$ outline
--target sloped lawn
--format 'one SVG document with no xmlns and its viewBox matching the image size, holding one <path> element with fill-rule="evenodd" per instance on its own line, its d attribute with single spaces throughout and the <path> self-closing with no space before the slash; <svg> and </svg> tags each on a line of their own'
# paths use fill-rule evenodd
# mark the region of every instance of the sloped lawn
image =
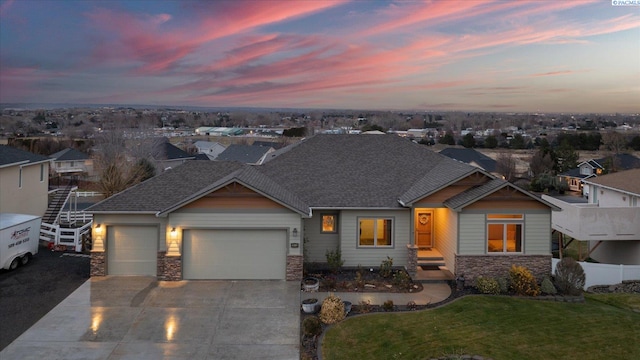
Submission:
<svg viewBox="0 0 640 360">
<path fill-rule="evenodd" d="M 634 311 L 640 304 L 640 294 L 587 294 L 585 303 L 567 303 L 522 299 L 509 297 L 473 296 L 462 298 L 443 307 L 418 312 L 379 314 L 350 318 L 329 329 L 325 335 L 322 346 L 323 359 L 428 359 L 449 354 L 457 355 L 468 354 L 500 359 L 640 359 L 640 312 Z"/>
</svg>

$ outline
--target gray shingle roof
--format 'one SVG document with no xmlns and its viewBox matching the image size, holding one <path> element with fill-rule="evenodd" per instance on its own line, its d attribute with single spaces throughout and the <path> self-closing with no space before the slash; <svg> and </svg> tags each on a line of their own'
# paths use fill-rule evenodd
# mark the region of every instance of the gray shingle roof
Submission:
<svg viewBox="0 0 640 360">
<path fill-rule="evenodd" d="M 416 192 L 434 190 L 439 186 L 455 179 L 463 174 L 470 173 L 478 169 L 456 161 L 432 151 L 425 146 L 414 143 L 409 140 L 393 135 L 364 136 L 354 135 L 317 135 L 297 144 L 288 150 L 283 149 L 269 156 L 270 160 L 261 166 L 260 170 L 276 181 L 297 194 L 312 207 L 321 208 L 349 207 L 354 208 L 400 208 L 399 197 L 411 189 L 419 182 Z"/>
<path fill-rule="evenodd" d="M 632 169 L 599 176 L 592 178 L 585 182 L 608 187 L 630 193 L 640 195 L 640 169 Z"/>
<path fill-rule="evenodd" d="M 179 148 L 167 141 L 158 141 L 154 146 L 154 157 L 158 160 L 163 160 L 161 159 L 170 160 L 195 158 L 195 156 L 190 154 Z"/>
<path fill-rule="evenodd" d="M 129 212 L 164 213 L 169 212 L 233 181 L 237 181 L 305 215 L 309 215 L 309 207 L 296 196 L 250 166 L 235 162 L 189 161 L 179 167 L 165 172 L 155 177 L 102 201 L 87 209 L 88 212 Z"/>
<path fill-rule="evenodd" d="M 222 152 L 217 156 L 216 160 L 227 161 L 236 161 L 249 164 L 253 164 L 258 162 L 267 151 L 269 151 L 270 147 L 260 146 L 245 145 L 235 144 L 230 145 Z"/>
<path fill-rule="evenodd" d="M 494 172 L 496 167 L 497 162 L 491 158 L 481 153 L 476 150 L 467 148 L 445 148 L 439 153 L 456 160 L 461 161 L 465 163 L 470 164 L 474 162 L 480 166 L 485 170 L 490 172 Z"/>
<path fill-rule="evenodd" d="M 242 167 L 241 163 L 225 162 L 195 161 L 188 161 L 179 167 L 167 171 L 100 202 L 86 209 L 90 212 L 141 212 L 154 213 L 170 207 L 178 203 L 209 186 L 214 182 L 232 173 Z"/>
<path fill-rule="evenodd" d="M 23 163 L 34 163 L 38 162 L 49 161 L 49 158 L 45 156 L 39 155 L 26 151 L 22 150 L 6 145 L 0 145 L 0 167 L 8 166 L 14 164 Z"/>
<path fill-rule="evenodd" d="M 304 215 L 309 215 L 311 208 L 402 208 L 401 202 L 407 204 L 442 188 L 449 184 L 473 173 L 484 171 L 433 152 L 428 148 L 395 135 L 364 136 L 352 135 L 316 135 L 292 146 L 271 154 L 268 162 L 260 166 L 250 166 L 237 162 L 215 161 L 191 161 L 126 190 L 89 208 L 88 212 L 123 212 L 168 213 L 231 182 L 236 181 Z M 485 196 L 508 183 L 497 179 L 447 200 L 454 207 Z"/>
<path fill-rule="evenodd" d="M 89 159 L 88 155 L 77 150 L 69 148 L 62 150 L 51 155 L 48 157 L 56 161 L 67 161 L 84 160 Z"/>
</svg>

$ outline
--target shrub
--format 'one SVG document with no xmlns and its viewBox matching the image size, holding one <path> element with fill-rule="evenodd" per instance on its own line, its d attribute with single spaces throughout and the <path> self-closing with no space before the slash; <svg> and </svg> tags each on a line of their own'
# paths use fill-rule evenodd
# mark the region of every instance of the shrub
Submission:
<svg viewBox="0 0 640 360">
<path fill-rule="evenodd" d="M 548 277 L 545 277 L 541 284 L 540 288 L 542 293 L 547 294 L 554 295 L 558 292 L 556 288 Z"/>
<path fill-rule="evenodd" d="M 340 248 L 335 250 L 327 250 L 325 254 L 326 259 L 328 265 L 331 272 L 335 273 L 339 272 L 342 267 L 344 263 L 344 262 L 341 258 L 341 252 Z"/>
<path fill-rule="evenodd" d="M 392 300 L 388 300 L 383 303 L 382 307 L 384 311 L 392 311 L 394 308 L 394 304 Z"/>
<path fill-rule="evenodd" d="M 361 289 L 364 288 L 365 282 L 362 274 L 359 270 L 358 272 L 356 272 L 355 284 L 357 288 Z"/>
<path fill-rule="evenodd" d="M 392 275 L 393 259 L 388 256 L 387 255 L 387 259 L 382 261 L 379 269 L 379 273 L 383 278 L 387 278 L 391 276 Z"/>
<path fill-rule="evenodd" d="M 331 324 L 339 322 L 345 318 L 345 313 L 344 304 L 342 300 L 334 294 L 330 294 L 327 298 L 325 298 L 322 304 L 319 317 L 322 322 L 326 324 Z"/>
<path fill-rule="evenodd" d="M 335 289 L 337 284 L 337 281 L 335 277 L 330 275 L 323 278 L 323 282 L 326 288 L 331 289 Z"/>
<path fill-rule="evenodd" d="M 476 283 L 476 287 L 480 293 L 485 294 L 489 294 L 496 295 L 500 293 L 500 287 L 497 280 L 493 278 L 485 277 L 478 277 L 475 282 Z"/>
<path fill-rule="evenodd" d="M 417 305 L 415 301 L 412 300 L 408 302 L 406 306 L 407 306 L 407 309 L 411 310 L 415 310 L 417 307 Z"/>
<path fill-rule="evenodd" d="M 303 334 L 307 336 L 315 336 L 319 335 L 322 331 L 322 324 L 319 318 L 315 316 L 311 316 L 313 317 L 308 317 L 304 319 L 302 324 L 303 328 Z"/>
<path fill-rule="evenodd" d="M 509 283 L 508 279 L 503 277 L 500 277 L 496 279 L 496 280 L 499 286 L 500 293 L 503 294 L 507 294 L 509 290 Z"/>
<path fill-rule="evenodd" d="M 520 266 L 512 265 L 512 266 L 509 272 L 511 289 L 518 295 L 529 296 L 536 296 L 539 294 L 540 290 L 535 278 L 527 268 Z"/>
<path fill-rule="evenodd" d="M 398 288 L 403 289 L 409 289 L 411 286 L 412 281 L 411 280 L 410 276 L 408 275 L 406 271 L 399 270 L 401 271 L 396 271 L 393 276 L 393 284 L 397 286 Z"/>
<path fill-rule="evenodd" d="M 585 285 L 585 274 L 581 265 L 573 258 L 565 257 L 556 265 L 555 274 L 555 284 L 557 288 L 562 294 L 573 295 L 580 295 Z"/>
<path fill-rule="evenodd" d="M 360 313 L 367 313 L 371 312 L 372 308 L 371 302 L 368 300 L 363 300 L 359 302 L 359 309 Z"/>
</svg>

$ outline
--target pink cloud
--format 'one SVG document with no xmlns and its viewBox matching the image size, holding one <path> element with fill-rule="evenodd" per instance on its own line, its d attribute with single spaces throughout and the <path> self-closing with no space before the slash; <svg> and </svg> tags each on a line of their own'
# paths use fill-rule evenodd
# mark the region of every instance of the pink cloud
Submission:
<svg viewBox="0 0 640 360">
<path fill-rule="evenodd" d="M 108 39 L 95 50 L 95 58 L 106 56 L 120 57 L 125 56 L 141 63 L 138 73 L 155 73 L 172 68 L 181 60 L 193 53 L 206 43 L 220 38 L 244 32 L 254 28 L 317 12 L 340 4 L 345 1 L 314 1 L 284 2 L 278 6 L 270 1 L 255 1 L 253 2 L 212 2 L 213 10 L 224 11 L 224 17 L 205 14 L 195 14 L 195 20 L 182 24 L 175 24 L 170 16 L 166 14 L 139 16 L 123 12 L 104 9 L 99 9 L 87 15 L 97 27 L 116 35 L 116 39 Z"/>
<path fill-rule="evenodd" d="M 574 71 L 570 70 L 564 70 L 560 71 L 557 71 L 541 73 L 532 74 L 529 76 L 536 77 L 555 76 L 561 75 L 565 75 L 574 73 Z"/>
<path fill-rule="evenodd" d="M 14 2 L 14 0 L 8 0 L 1 4 L 0 5 L 0 17 L 6 16 L 8 14 L 9 10 L 12 6 Z"/>
</svg>

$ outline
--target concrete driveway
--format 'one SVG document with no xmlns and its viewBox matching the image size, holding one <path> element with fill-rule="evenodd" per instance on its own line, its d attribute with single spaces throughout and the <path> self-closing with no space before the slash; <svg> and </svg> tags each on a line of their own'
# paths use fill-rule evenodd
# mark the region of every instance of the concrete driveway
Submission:
<svg viewBox="0 0 640 360">
<path fill-rule="evenodd" d="M 90 279 L 0 353 L 0 359 L 157 359 L 161 358 L 184 359 L 299 359 L 299 308 L 300 292 L 298 282 L 270 281 L 195 281 L 159 282 L 149 277 L 106 277 Z"/>
</svg>

